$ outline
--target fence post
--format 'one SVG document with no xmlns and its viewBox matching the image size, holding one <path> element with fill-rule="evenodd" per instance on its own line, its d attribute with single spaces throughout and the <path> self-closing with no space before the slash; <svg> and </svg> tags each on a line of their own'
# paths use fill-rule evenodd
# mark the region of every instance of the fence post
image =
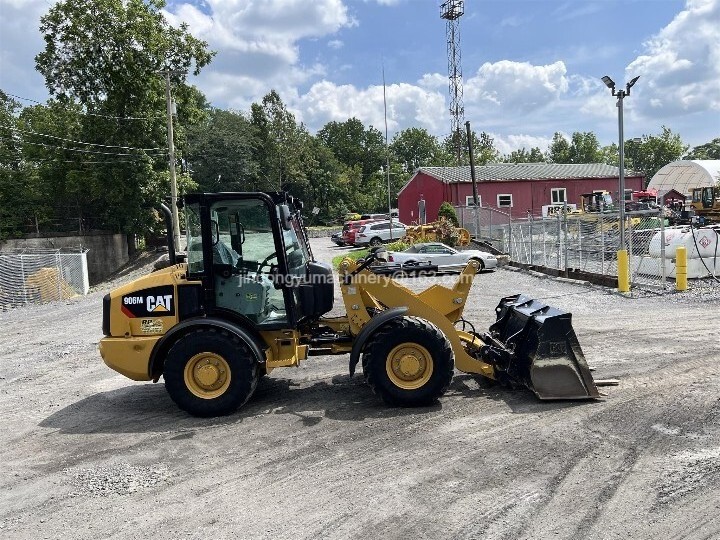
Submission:
<svg viewBox="0 0 720 540">
<path fill-rule="evenodd" d="M 22 285 L 23 297 L 23 301 L 24 305 L 27 305 L 27 290 L 26 285 L 24 265 L 23 254 L 18 255 L 20 259 L 21 275 Z"/>
<path fill-rule="evenodd" d="M 568 272 L 568 217 L 566 212 L 564 212 L 563 215 L 564 232 L 563 236 L 564 242 L 564 273 L 567 278 Z"/>
<path fill-rule="evenodd" d="M 512 259 L 513 238 L 512 231 L 512 222 L 511 213 L 509 213 L 508 216 L 508 251 L 510 254 L 511 261 Z"/>
<path fill-rule="evenodd" d="M 660 215 L 660 252 L 661 272 L 663 292 L 666 290 L 666 282 L 667 278 L 666 271 L 666 263 L 665 259 L 666 255 L 665 245 L 665 218 L 662 212 Z"/>
<path fill-rule="evenodd" d="M 598 225 L 600 230 L 601 244 L 601 274 L 604 275 L 605 251 L 606 250 L 604 232 L 604 220 L 602 214 L 598 214 L 597 219 Z"/>
<path fill-rule="evenodd" d="M 529 223 L 529 228 L 530 246 L 530 250 L 529 263 L 532 267 L 534 265 L 533 258 L 534 260 L 533 253 L 533 218 L 532 214 L 528 211 Z"/>
<path fill-rule="evenodd" d="M 58 287 L 58 296 L 57 301 L 62 300 L 62 288 L 61 283 L 63 282 L 62 267 L 61 259 L 59 249 L 56 253 L 56 264 Z"/>
<path fill-rule="evenodd" d="M 543 258 L 543 264 L 546 268 L 547 266 L 547 262 L 546 241 L 546 230 L 545 219 L 543 216 L 542 221 L 542 236 Z"/>
<path fill-rule="evenodd" d="M 561 214 L 557 212 L 556 236 L 556 246 L 557 256 L 556 269 L 560 270 L 561 264 L 561 233 L 562 229 L 561 220 Z"/>
</svg>

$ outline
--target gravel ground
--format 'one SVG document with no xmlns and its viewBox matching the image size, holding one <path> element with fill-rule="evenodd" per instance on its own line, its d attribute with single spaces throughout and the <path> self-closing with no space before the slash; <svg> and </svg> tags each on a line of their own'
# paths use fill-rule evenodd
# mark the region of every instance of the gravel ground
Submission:
<svg viewBox="0 0 720 540">
<path fill-rule="evenodd" d="M 574 326 L 596 378 L 620 378 L 620 386 L 606 388 L 607 398 L 592 402 L 540 402 L 528 391 L 509 391 L 470 376 L 457 373 L 448 394 L 436 405 L 421 409 L 389 409 L 373 396 L 360 377 L 348 377 L 347 357 L 313 357 L 294 370 L 277 370 L 262 380 L 252 400 L 233 416 L 210 420 L 191 418 L 175 407 L 160 384 L 133 383 L 105 367 L 99 356 L 101 299 L 106 290 L 146 271 L 150 256 L 83 298 L 1 313 L 0 411 L 3 421 L 0 437 L 0 538 L 266 538 L 270 539 L 379 538 L 598 538 L 720 538 L 720 383 L 717 288 L 662 296 L 644 292 L 628 299 L 605 289 L 566 283 L 502 269 L 477 276 L 465 315 L 483 329 L 492 322 L 499 297 L 521 291 L 573 312 Z M 328 260 L 345 249 L 332 247 L 326 239 L 312 240 L 317 259 Z"/>
</svg>

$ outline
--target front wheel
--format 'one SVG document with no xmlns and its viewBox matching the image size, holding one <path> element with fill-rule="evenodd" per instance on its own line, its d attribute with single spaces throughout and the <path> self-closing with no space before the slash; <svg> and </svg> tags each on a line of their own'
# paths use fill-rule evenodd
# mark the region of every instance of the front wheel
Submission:
<svg viewBox="0 0 720 540">
<path fill-rule="evenodd" d="M 451 382 L 454 368 L 454 354 L 449 341 L 437 326 L 421 318 L 407 316 L 392 320 L 381 326 L 373 335 L 365 348 L 362 361 L 364 375 L 371 389 L 391 406 L 429 406 L 445 393 Z"/>
<path fill-rule="evenodd" d="M 238 337 L 227 332 L 215 329 L 199 329 L 180 338 L 171 348 L 166 359 L 163 372 L 167 391 L 174 402 L 182 409 L 194 416 L 209 417 L 225 415 L 234 412 L 250 398 L 256 388 L 260 373 L 259 364 L 246 343 Z"/>
<path fill-rule="evenodd" d="M 475 261 L 479 264 L 478 265 L 477 273 L 479 273 L 485 269 L 485 265 L 481 258 L 474 257 L 469 260 L 474 261 Z"/>
</svg>

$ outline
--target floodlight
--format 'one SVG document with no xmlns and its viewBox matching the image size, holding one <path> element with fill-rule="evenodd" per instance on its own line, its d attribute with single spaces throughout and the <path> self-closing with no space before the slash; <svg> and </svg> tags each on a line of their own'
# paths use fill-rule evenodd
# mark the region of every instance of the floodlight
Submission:
<svg viewBox="0 0 720 540">
<path fill-rule="evenodd" d="M 626 89 L 629 95 L 630 89 L 637 81 L 640 77 L 641 76 L 637 76 L 632 79 L 626 84 Z"/>
<path fill-rule="evenodd" d="M 615 88 L 615 84 L 613 80 L 608 76 L 604 76 L 603 75 L 602 80 L 608 88 L 613 89 Z"/>
</svg>

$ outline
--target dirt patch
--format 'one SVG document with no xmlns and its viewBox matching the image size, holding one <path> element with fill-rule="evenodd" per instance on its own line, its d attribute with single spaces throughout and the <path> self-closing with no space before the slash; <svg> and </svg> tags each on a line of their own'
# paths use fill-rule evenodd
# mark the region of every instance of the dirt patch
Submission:
<svg viewBox="0 0 720 540">
<path fill-rule="evenodd" d="M 208 420 L 189 417 L 176 408 L 160 383 L 134 383 L 109 370 L 99 358 L 102 295 L 111 287 L 149 271 L 156 257 L 152 257 L 81 299 L 23 308 L 0 314 L 0 414 L 4 422 L 0 437 L 0 536 L 11 538 L 266 538 L 270 539 L 381 538 L 720 538 L 719 468 L 720 341 L 717 335 L 717 302 L 698 295 L 623 298 L 604 288 L 571 284 L 502 269 L 477 276 L 465 314 L 481 330 L 493 323 L 495 305 L 502 296 L 525 293 L 572 312 L 577 335 L 597 378 L 620 378 L 620 386 L 605 389 L 609 396 L 593 402 L 540 402 L 528 391 L 511 391 L 457 372 L 446 396 L 434 406 L 418 409 L 388 409 L 369 391 L 361 376 L 349 377 L 347 357 L 312 357 L 296 369 L 280 369 L 263 379 L 251 401 L 234 416 Z M 348 249 L 333 247 L 328 239 L 312 240 L 316 257 L 326 261 Z M 416 290 L 438 281 L 450 283 L 452 275 L 425 281 L 406 277 L 402 282 Z"/>
</svg>

